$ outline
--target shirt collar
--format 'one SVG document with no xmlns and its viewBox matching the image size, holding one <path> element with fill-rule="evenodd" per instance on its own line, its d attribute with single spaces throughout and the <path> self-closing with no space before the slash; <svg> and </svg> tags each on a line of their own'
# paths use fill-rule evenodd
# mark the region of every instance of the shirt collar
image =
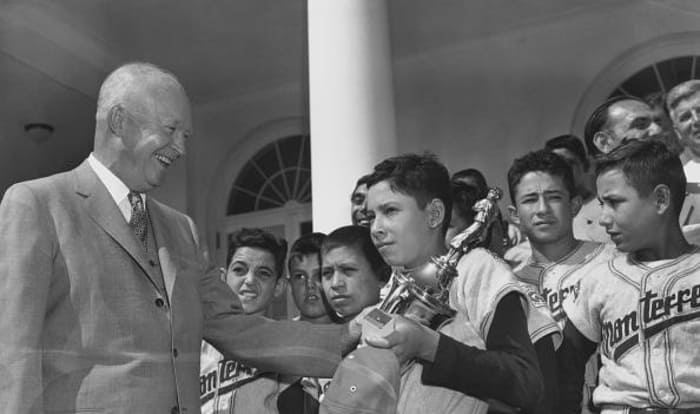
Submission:
<svg viewBox="0 0 700 414">
<path fill-rule="evenodd" d="M 119 208 L 126 220 L 129 221 L 131 217 L 131 207 L 127 196 L 130 190 L 120 179 L 94 156 L 92 152 L 88 157 L 87 162 L 107 189 L 112 198 Z M 145 207 L 146 194 L 140 193 Z"/>
</svg>

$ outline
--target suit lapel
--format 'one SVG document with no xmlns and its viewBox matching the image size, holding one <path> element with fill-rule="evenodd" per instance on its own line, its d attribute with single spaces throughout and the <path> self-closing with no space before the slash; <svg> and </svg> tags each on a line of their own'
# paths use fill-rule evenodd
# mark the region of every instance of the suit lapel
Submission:
<svg viewBox="0 0 700 414">
<path fill-rule="evenodd" d="M 104 185 L 85 160 L 75 171 L 76 181 L 76 192 L 82 200 L 83 206 L 92 220 L 113 238 L 137 263 L 142 269 L 153 286 L 157 289 L 159 285 L 155 283 L 157 275 L 152 267 L 148 263 L 147 253 L 124 218 L 117 205 Z"/>
<path fill-rule="evenodd" d="M 149 197 L 146 202 L 148 212 L 156 243 L 161 270 L 168 298 L 172 298 L 172 294 L 173 288 L 177 274 L 177 264 L 176 259 L 172 255 L 172 244 L 174 240 L 178 240 L 177 235 L 173 233 L 175 229 L 174 223 L 168 221 L 163 210 L 158 203 L 154 201 Z"/>
</svg>

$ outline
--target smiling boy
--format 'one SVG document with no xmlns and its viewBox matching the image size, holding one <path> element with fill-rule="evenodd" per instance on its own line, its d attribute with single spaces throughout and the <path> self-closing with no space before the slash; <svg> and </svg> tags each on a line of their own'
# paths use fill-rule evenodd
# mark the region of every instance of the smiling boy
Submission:
<svg viewBox="0 0 700 414">
<path fill-rule="evenodd" d="M 274 300 L 286 291 L 286 280 L 282 277 L 287 247 L 286 241 L 278 238 L 266 231 L 258 228 L 243 228 L 232 235 L 228 261 L 229 265 L 225 275 L 225 281 L 239 298 L 245 313 L 249 315 L 265 315 Z M 224 412 L 228 409 L 232 412 L 277 412 L 276 399 L 279 388 L 277 376 L 270 374 L 261 374 L 258 370 L 244 365 L 237 361 L 224 358 L 213 346 L 203 340 L 201 350 L 200 391 L 201 409 L 204 414 Z"/>
<path fill-rule="evenodd" d="M 603 205 L 600 222 L 622 254 L 593 268 L 581 281 L 580 293 L 573 301 L 563 303 L 569 320 L 566 325 L 564 342 L 558 353 L 561 387 L 561 413 L 578 412 L 584 363 L 598 345 L 602 363 L 598 384 L 593 394 L 593 402 L 602 408 L 602 413 L 691 413 L 700 410 L 700 393 L 697 367 L 700 363 L 697 343 L 700 333 L 700 250 L 685 240 L 678 219 L 685 195 L 686 180 L 680 160 L 670 152 L 662 142 L 653 141 L 631 141 L 599 159 L 596 168 L 598 197 Z"/>
</svg>

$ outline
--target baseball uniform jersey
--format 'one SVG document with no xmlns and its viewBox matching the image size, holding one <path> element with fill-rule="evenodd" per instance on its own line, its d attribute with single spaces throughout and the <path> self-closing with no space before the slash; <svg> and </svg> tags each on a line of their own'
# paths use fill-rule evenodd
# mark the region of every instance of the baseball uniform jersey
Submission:
<svg viewBox="0 0 700 414">
<path fill-rule="evenodd" d="M 639 263 L 627 254 L 622 254 L 593 268 L 582 278 L 579 295 L 572 301 L 564 304 L 569 320 L 588 339 L 599 344 L 602 364 L 599 376 L 599 384 L 593 395 L 594 403 L 603 406 L 603 413 L 625 412 L 623 407 L 700 407 L 700 354 L 697 342 L 700 337 L 700 249 L 696 245 L 691 252 L 671 260 Z"/>
<path fill-rule="evenodd" d="M 613 245 L 581 240 L 572 251 L 558 261 L 544 264 L 535 262 L 532 257 L 522 263 L 514 269 L 516 276 L 522 281 L 535 288 L 539 294 L 543 296 L 554 318 L 563 331 L 566 320 L 566 316 L 563 306 L 564 301 L 571 300 L 579 295 L 581 279 L 591 268 L 610 259 L 616 251 Z M 592 412 L 589 408 L 593 390 L 597 384 L 598 364 L 598 357 L 595 353 L 589 360 L 586 366 L 582 402 L 582 412 L 586 414 Z"/>
<path fill-rule="evenodd" d="M 212 345 L 202 341 L 200 384 L 201 413 L 206 414 L 223 414 L 246 413 L 252 412 L 273 414 L 277 414 L 277 396 L 288 384 L 280 383 L 278 375 L 272 373 L 262 374 L 257 369 L 246 366 L 236 361 L 225 359 Z"/>
<path fill-rule="evenodd" d="M 450 306 L 458 311 L 456 317 L 451 321 L 440 328 L 440 332 L 468 345 L 484 349 L 495 310 L 500 300 L 510 293 L 517 292 L 521 294 L 526 314 L 532 314 L 531 296 L 525 292 L 523 284 L 519 283 L 505 262 L 487 249 L 476 248 L 462 257 L 457 266 L 458 276 L 450 286 Z M 432 412 L 437 413 L 486 413 L 489 405 L 484 401 L 447 388 L 424 385 L 421 380 L 423 365 L 414 363 L 409 370 L 402 375 L 398 406 L 398 413 L 407 414 Z M 534 325 L 538 336 L 542 337 L 551 331 L 557 332 L 556 324 L 550 318 L 548 324 L 546 315 L 535 319 Z M 531 318 L 527 317 L 530 325 Z"/>
</svg>

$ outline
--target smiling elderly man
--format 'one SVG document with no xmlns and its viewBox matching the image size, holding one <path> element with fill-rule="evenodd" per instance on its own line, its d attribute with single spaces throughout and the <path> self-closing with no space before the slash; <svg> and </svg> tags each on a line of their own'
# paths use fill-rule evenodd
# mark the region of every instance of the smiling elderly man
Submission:
<svg viewBox="0 0 700 414">
<path fill-rule="evenodd" d="M 255 367 L 302 375 L 330 376 L 341 356 L 341 342 L 353 343 L 347 327 L 289 322 L 274 322 L 258 316 L 244 315 L 240 302 L 207 259 L 191 219 L 145 195 L 161 184 L 171 165 L 184 155 L 186 142 L 192 138 L 191 107 L 184 89 L 174 75 L 151 64 L 135 63 L 120 67 L 107 77 L 99 92 L 93 153 L 74 170 L 36 180 L 15 184 L 6 193 L 0 205 L 0 371 L 0 400 L 3 412 L 15 414 L 53 412 L 154 413 L 199 413 L 199 350 L 203 338 L 234 359 Z"/>
</svg>

